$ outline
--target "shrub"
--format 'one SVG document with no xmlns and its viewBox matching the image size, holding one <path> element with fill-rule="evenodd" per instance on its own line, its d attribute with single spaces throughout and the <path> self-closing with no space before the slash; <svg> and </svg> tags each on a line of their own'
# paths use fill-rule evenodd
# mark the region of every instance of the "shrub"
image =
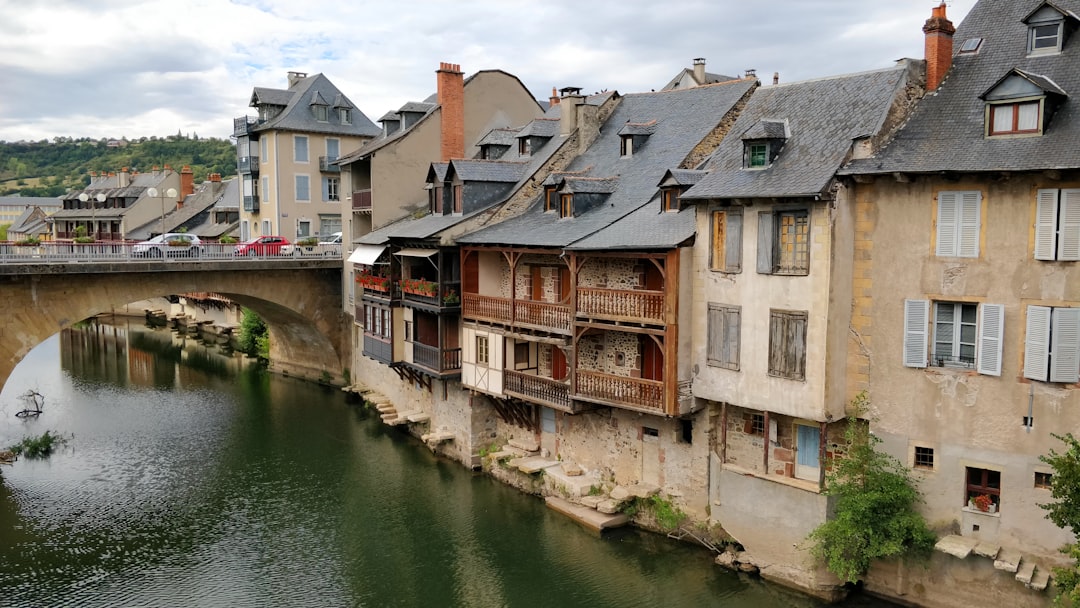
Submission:
<svg viewBox="0 0 1080 608">
<path fill-rule="evenodd" d="M 1054 468 L 1050 483 L 1050 491 L 1053 502 L 1038 505 L 1047 512 L 1046 517 L 1059 527 L 1069 529 L 1075 537 L 1080 531 L 1080 442 L 1069 432 L 1063 436 L 1054 434 L 1053 437 L 1063 442 L 1067 449 L 1063 454 L 1051 449 L 1048 455 L 1040 456 L 1040 460 Z M 1059 606 L 1080 606 L 1080 544 L 1073 542 L 1062 547 L 1060 551 L 1072 560 L 1072 565 L 1053 569 L 1054 583 L 1058 592 L 1054 603 Z"/>
<path fill-rule="evenodd" d="M 235 244 L 237 241 L 237 239 L 229 235 L 224 235 L 219 238 L 219 243 L 226 244 Z"/>
<path fill-rule="evenodd" d="M 68 438 L 56 433 L 47 430 L 41 435 L 36 437 L 32 436 L 25 437 L 18 443 L 9 447 L 9 450 L 17 455 L 32 459 L 49 457 L 54 449 L 62 446 L 68 444 Z"/>
</svg>

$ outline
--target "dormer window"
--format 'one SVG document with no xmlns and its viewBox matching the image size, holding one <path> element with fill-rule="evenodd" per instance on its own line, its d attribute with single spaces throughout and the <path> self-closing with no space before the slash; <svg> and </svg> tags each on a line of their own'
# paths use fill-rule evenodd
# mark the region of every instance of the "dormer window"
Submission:
<svg viewBox="0 0 1080 608">
<path fill-rule="evenodd" d="M 1057 105 L 1067 97 L 1066 93 L 1051 80 L 1043 76 L 1014 68 L 984 93 L 980 96 L 986 103 L 986 133 L 987 137 L 1041 135 L 1048 123 L 1049 116 Z"/>
<path fill-rule="evenodd" d="M 317 121 L 322 122 L 328 122 L 328 112 L 329 108 L 325 106 L 321 105 L 314 105 L 313 108 L 313 112 L 315 117 Z"/>
<path fill-rule="evenodd" d="M 628 122 L 619 130 L 618 134 L 620 137 L 620 155 L 623 157 L 632 157 L 635 150 L 640 150 L 647 140 L 655 131 L 657 127 L 657 120 L 653 120 L 646 122 Z"/>
<path fill-rule="evenodd" d="M 680 199 L 681 189 L 679 188 L 672 187 L 663 189 L 661 193 L 663 208 L 664 212 L 678 212 L 680 209 Z"/>
<path fill-rule="evenodd" d="M 559 195 L 557 191 L 557 187 L 554 185 L 548 185 L 544 187 L 545 205 L 544 212 L 558 210 Z"/>
<path fill-rule="evenodd" d="M 351 113 L 349 108 L 338 108 L 339 119 L 342 125 L 346 125 L 351 124 Z"/>
<path fill-rule="evenodd" d="M 1040 132 L 1039 119 L 1041 102 L 1037 100 L 1025 102 L 993 104 L 989 104 L 989 136 L 1015 134 L 1027 134 Z"/>
<path fill-rule="evenodd" d="M 429 191 L 429 210 L 432 215 L 443 215 L 443 186 L 439 184 L 434 184 Z"/>
<path fill-rule="evenodd" d="M 1045 2 L 1022 20 L 1029 27 L 1028 44 L 1027 50 L 1029 55 L 1038 55 L 1055 54 L 1061 52 L 1066 37 L 1071 30 L 1067 25 L 1075 26 L 1078 21 L 1077 16 L 1068 11 L 1063 11 L 1049 2 Z"/>
<path fill-rule="evenodd" d="M 531 155 L 531 142 L 529 137 L 522 137 L 518 139 L 518 150 L 519 156 L 527 157 Z"/>
<path fill-rule="evenodd" d="M 1029 54 L 1046 54 L 1059 52 L 1061 49 L 1061 38 L 1062 22 L 1051 24 L 1034 26 L 1030 28 L 1029 49 Z"/>
<path fill-rule="evenodd" d="M 620 140 L 620 155 L 623 157 L 628 157 L 632 156 L 633 152 L 633 137 L 628 135 L 623 135 Z"/>
<path fill-rule="evenodd" d="M 747 168 L 763 168 L 768 165 L 769 145 L 767 142 L 754 142 L 746 144 L 747 162 Z"/>
<path fill-rule="evenodd" d="M 573 200 L 573 193 L 563 193 L 560 198 L 560 218 L 574 217 Z"/>
<path fill-rule="evenodd" d="M 785 142 L 789 135 L 787 121 L 762 119 L 746 130 L 741 137 L 744 144 L 744 152 L 743 167 L 749 169 L 764 169 L 770 166 L 779 154 Z"/>
</svg>

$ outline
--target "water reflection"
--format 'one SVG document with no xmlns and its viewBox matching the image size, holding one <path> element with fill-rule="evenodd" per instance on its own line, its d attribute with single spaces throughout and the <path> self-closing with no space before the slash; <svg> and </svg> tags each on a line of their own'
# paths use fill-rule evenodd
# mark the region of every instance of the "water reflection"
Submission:
<svg viewBox="0 0 1080 608">
<path fill-rule="evenodd" d="M 812 607 L 818 602 L 714 567 L 708 552 L 628 529 L 596 539 L 536 500 L 432 455 L 412 439 L 382 425 L 374 415 L 344 403 L 341 392 L 268 375 L 241 357 L 222 355 L 196 341 L 141 327 L 141 320 L 92 325 L 59 335 L 30 354 L 0 394 L 0 445 L 47 428 L 76 435 L 71 447 L 47 461 L 22 461 L 3 470 L 0 485 L 0 605 L 7 606 L 589 606 L 722 606 L 726 608 Z M 50 398 L 39 421 L 19 422 L 6 406 L 29 385 Z"/>
</svg>

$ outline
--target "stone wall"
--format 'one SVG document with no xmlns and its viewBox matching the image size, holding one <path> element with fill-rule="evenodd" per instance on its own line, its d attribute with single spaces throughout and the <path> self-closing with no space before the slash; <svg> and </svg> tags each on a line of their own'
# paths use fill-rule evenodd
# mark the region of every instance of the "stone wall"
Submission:
<svg viewBox="0 0 1080 608">
<path fill-rule="evenodd" d="M 644 272 L 641 266 L 642 262 L 631 259 L 616 259 L 594 258 L 583 265 L 578 275 L 578 286 L 620 290 L 627 290 L 640 289 L 644 282 Z"/>
<path fill-rule="evenodd" d="M 586 335 L 579 340 L 576 353 L 577 369 L 602 372 L 613 375 L 637 378 L 641 376 L 641 362 L 639 352 L 640 347 L 638 334 L 615 331 L 606 331 L 602 333 Z"/>
</svg>

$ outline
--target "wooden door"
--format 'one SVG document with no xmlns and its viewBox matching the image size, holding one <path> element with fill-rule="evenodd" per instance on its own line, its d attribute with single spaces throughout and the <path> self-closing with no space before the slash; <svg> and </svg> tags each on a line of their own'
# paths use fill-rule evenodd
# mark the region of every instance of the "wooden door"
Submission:
<svg viewBox="0 0 1080 608">
<path fill-rule="evenodd" d="M 644 263 L 644 290 L 661 291 L 664 289 L 664 277 L 657 265 L 651 261 L 646 260 Z"/>
<path fill-rule="evenodd" d="M 819 481 L 820 428 L 812 426 L 796 424 L 797 438 L 797 456 L 795 470 L 795 476 L 800 479 Z"/>
<path fill-rule="evenodd" d="M 552 346 L 552 378 L 556 380 L 563 380 L 567 378 L 568 374 L 568 366 L 565 354 L 559 347 Z"/>
<path fill-rule="evenodd" d="M 479 293 L 479 253 L 474 251 L 468 253 L 465 257 L 462 266 L 462 293 L 470 293 L 475 294 Z"/>
<path fill-rule="evenodd" d="M 642 362 L 641 378 L 645 379 L 661 381 L 664 379 L 664 354 L 659 344 L 651 336 L 643 335 L 640 338 Z"/>
</svg>

